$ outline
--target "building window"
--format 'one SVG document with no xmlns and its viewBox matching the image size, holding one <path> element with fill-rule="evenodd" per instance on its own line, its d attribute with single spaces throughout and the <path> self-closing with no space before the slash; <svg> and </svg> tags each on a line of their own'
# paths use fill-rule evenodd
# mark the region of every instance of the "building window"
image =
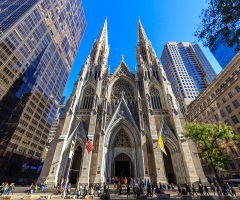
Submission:
<svg viewBox="0 0 240 200">
<path fill-rule="evenodd" d="M 232 111 L 231 107 L 229 106 L 227 106 L 226 109 L 228 112 L 229 113 L 233 112 Z"/>
<path fill-rule="evenodd" d="M 240 167 L 240 158 L 236 159 L 236 161 L 239 167 Z"/>
<path fill-rule="evenodd" d="M 239 123 L 239 120 L 238 119 L 235 115 L 231 117 L 234 123 L 235 124 Z"/>
<path fill-rule="evenodd" d="M 210 120 L 213 125 L 214 121 L 212 117 Z"/>
<path fill-rule="evenodd" d="M 230 126 L 232 125 L 230 123 L 229 120 L 226 120 L 225 123 L 226 124 Z"/>
<path fill-rule="evenodd" d="M 202 118 L 200 116 L 199 121 L 202 122 Z"/>
<path fill-rule="evenodd" d="M 226 103 L 226 99 L 224 98 L 222 98 L 222 102 L 225 103 Z"/>
<path fill-rule="evenodd" d="M 235 88 L 237 92 L 240 92 L 240 87 L 238 86 L 235 87 Z"/>
<path fill-rule="evenodd" d="M 231 99 L 233 96 L 231 92 L 229 92 L 228 95 Z"/>
<path fill-rule="evenodd" d="M 203 113 L 203 118 L 206 119 L 205 113 L 204 115 Z"/>
<path fill-rule="evenodd" d="M 220 107 L 220 103 L 218 101 L 217 106 L 219 109 Z"/>
<path fill-rule="evenodd" d="M 216 112 L 215 111 L 214 107 L 210 108 L 212 109 L 212 112 Z"/>
<path fill-rule="evenodd" d="M 218 122 L 220 120 L 218 114 L 216 114 L 215 117 Z"/>
<path fill-rule="evenodd" d="M 232 102 L 234 103 L 233 104 L 235 107 L 236 108 L 240 107 L 240 105 L 238 101 L 236 100 Z"/>
<path fill-rule="evenodd" d="M 229 163 L 231 167 L 233 170 L 236 169 L 236 168 L 233 161 L 231 160 L 229 160 Z"/>
<path fill-rule="evenodd" d="M 226 115 L 225 113 L 222 109 L 220 112 L 220 113 L 223 119 Z"/>
<path fill-rule="evenodd" d="M 207 111 L 208 116 L 210 116 L 210 113 L 211 112 Z"/>
</svg>

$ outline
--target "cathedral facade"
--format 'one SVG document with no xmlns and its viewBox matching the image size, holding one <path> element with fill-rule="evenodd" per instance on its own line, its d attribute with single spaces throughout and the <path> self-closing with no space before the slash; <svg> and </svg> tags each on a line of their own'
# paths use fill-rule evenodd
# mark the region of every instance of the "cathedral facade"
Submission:
<svg viewBox="0 0 240 200">
<path fill-rule="evenodd" d="M 201 166 L 194 142 L 185 139 L 183 135 L 185 120 L 180 111 L 178 103 L 173 94 L 171 86 L 151 44 L 147 37 L 139 19 L 138 26 L 136 53 L 137 65 L 133 74 L 124 61 L 123 55 L 115 71 L 111 74 L 108 65 L 109 50 L 107 30 L 107 20 L 104 24 L 80 72 L 59 123 L 54 140 L 52 141 L 38 182 L 42 182 L 48 177 L 49 183 L 57 184 L 61 176 L 68 177 L 71 183 L 94 183 L 106 181 L 107 177 L 120 176 L 147 179 L 154 183 L 162 182 L 167 183 L 192 183 L 198 181 L 199 176 L 202 180 L 206 180 Z M 89 154 L 86 148 L 86 134 L 95 147 Z M 162 138 L 166 155 L 161 149 L 158 143 L 159 133 Z"/>
</svg>

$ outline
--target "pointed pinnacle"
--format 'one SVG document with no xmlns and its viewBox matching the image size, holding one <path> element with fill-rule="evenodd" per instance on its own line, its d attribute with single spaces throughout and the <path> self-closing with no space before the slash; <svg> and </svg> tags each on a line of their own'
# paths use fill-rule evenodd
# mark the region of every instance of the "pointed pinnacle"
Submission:
<svg viewBox="0 0 240 200">
<path fill-rule="evenodd" d="M 104 23 L 97 39 L 97 42 L 105 41 L 106 44 L 108 44 L 108 40 L 107 27 L 107 18 L 106 16 Z"/>
<path fill-rule="evenodd" d="M 138 26 L 137 41 L 140 42 L 142 40 L 148 40 L 146 35 L 145 30 L 144 30 L 140 20 L 140 18 L 138 18 Z"/>
</svg>

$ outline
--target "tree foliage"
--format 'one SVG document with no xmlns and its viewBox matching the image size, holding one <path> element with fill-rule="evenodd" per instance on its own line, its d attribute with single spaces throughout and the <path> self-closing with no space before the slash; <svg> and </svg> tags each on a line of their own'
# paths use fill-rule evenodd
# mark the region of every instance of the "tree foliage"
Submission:
<svg viewBox="0 0 240 200">
<path fill-rule="evenodd" d="M 206 46 L 213 50 L 216 46 L 216 39 L 220 39 L 221 43 L 230 47 L 234 47 L 236 52 L 240 50 L 240 0 L 208 0 L 208 8 L 202 10 L 200 17 L 201 21 L 196 30 L 194 34 L 198 39 L 203 41 L 204 46 Z"/>
<path fill-rule="evenodd" d="M 239 136 L 233 134 L 233 130 L 231 126 L 226 125 L 222 125 L 220 122 L 218 125 L 212 124 L 207 124 L 201 125 L 197 123 L 186 123 L 185 129 L 186 131 L 185 133 L 185 137 L 194 141 L 199 145 L 200 149 L 199 154 L 204 158 L 208 165 L 212 167 L 215 173 L 216 178 L 219 180 L 218 171 L 224 171 L 224 166 L 227 164 L 228 160 L 228 156 L 225 147 L 227 146 L 222 144 L 223 141 L 227 139 L 228 140 L 233 140 L 237 145 L 239 137 Z"/>
</svg>

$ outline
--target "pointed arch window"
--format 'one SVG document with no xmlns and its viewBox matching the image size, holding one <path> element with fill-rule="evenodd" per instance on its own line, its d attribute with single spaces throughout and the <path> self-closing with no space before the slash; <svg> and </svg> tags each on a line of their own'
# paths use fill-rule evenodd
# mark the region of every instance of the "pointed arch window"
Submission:
<svg viewBox="0 0 240 200">
<path fill-rule="evenodd" d="M 152 105 L 153 109 L 162 109 L 162 107 L 160 95 L 159 91 L 155 88 L 151 88 L 150 92 Z"/>
<path fill-rule="evenodd" d="M 115 147 L 131 147 L 129 136 L 122 130 L 122 131 L 118 133 L 115 139 L 114 146 Z"/>
<path fill-rule="evenodd" d="M 92 109 L 93 102 L 95 93 L 95 90 L 91 87 L 90 87 L 86 89 L 85 92 L 83 101 L 82 105 L 82 109 Z"/>
</svg>

